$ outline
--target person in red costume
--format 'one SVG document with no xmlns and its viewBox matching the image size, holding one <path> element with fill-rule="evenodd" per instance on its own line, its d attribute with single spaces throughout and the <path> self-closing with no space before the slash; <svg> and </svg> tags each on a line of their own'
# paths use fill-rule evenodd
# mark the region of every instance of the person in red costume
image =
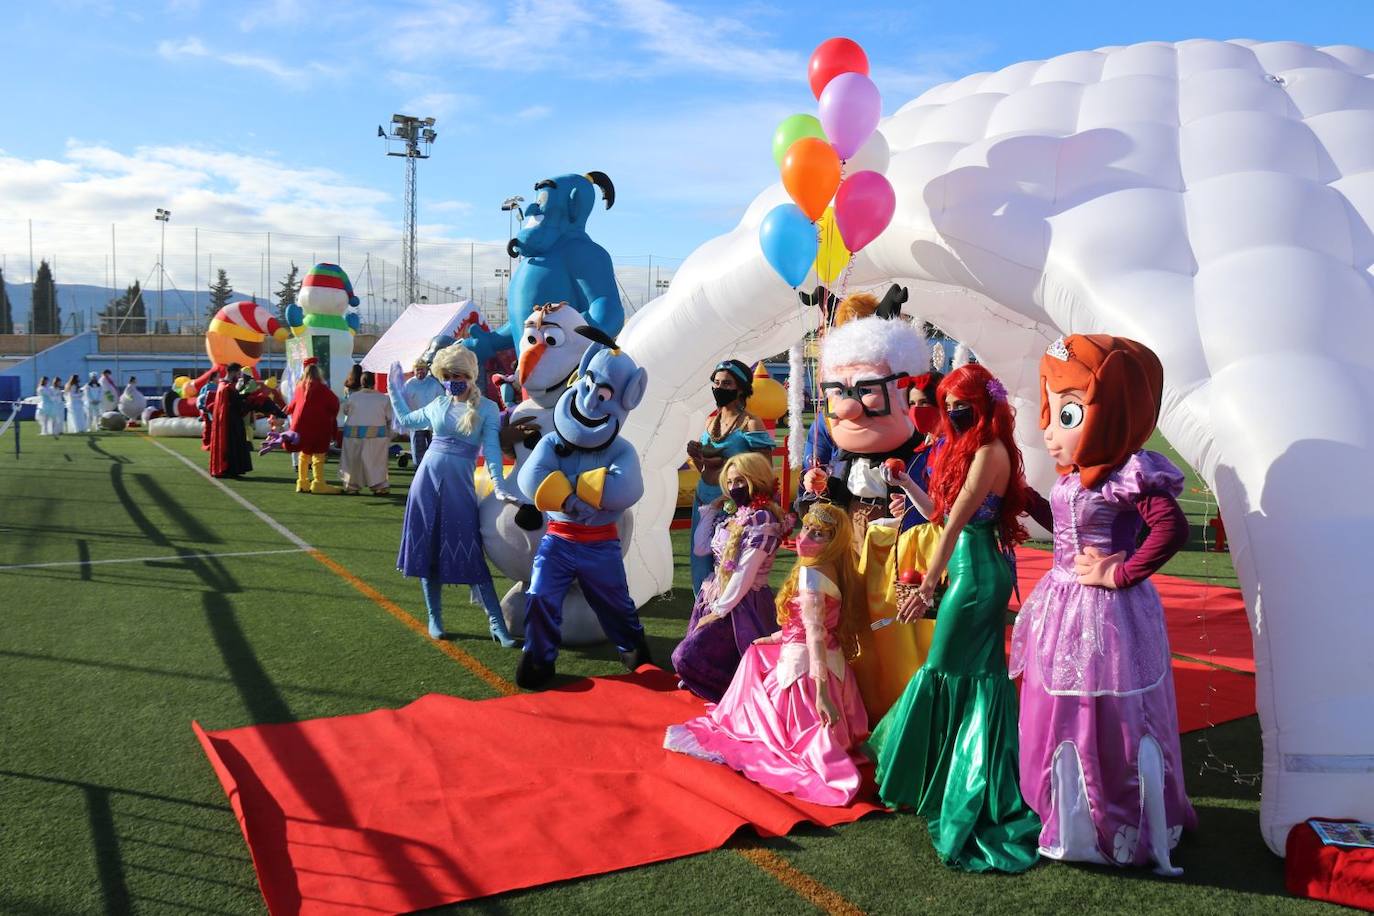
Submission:
<svg viewBox="0 0 1374 916">
<path fill-rule="evenodd" d="M 242 368 L 237 364 L 230 364 L 227 368 L 224 382 L 219 387 L 214 399 L 210 437 L 210 474 L 214 477 L 238 477 L 252 470 L 251 451 L 244 420 L 250 408 L 237 387 Z"/>
<path fill-rule="evenodd" d="M 337 494 L 340 489 L 325 482 L 325 463 L 328 450 L 335 437 L 340 406 L 338 398 L 323 380 L 316 359 L 310 358 L 304 362 L 304 375 L 298 386 L 290 406 L 291 434 L 283 440 L 287 450 L 300 452 L 296 493 Z M 313 482 L 309 477 L 313 469 Z"/>
</svg>

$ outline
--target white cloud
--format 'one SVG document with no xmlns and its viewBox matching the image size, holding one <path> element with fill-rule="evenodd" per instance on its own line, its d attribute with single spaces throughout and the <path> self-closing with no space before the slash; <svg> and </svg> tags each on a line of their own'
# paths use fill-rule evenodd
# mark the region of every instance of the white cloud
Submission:
<svg viewBox="0 0 1374 916">
<path fill-rule="evenodd" d="M 192 36 L 179 40 L 164 40 L 159 42 L 157 48 L 158 54 L 165 59 L 173 61 L 184 58 L 205 58 L 235 67 L 263 72 L 287 84 L 301 84 L 317 76 L 333 76 L 338 72 L 333 68 L 314 62 L 302 68 L 290 67 L 273 58 L 257 55 L 212 51 L 197 37 Z"/>
<path fill-rule="evenodd" d="M 520 110 L 515 113 L 514 118 L 523 121 L 530 121 L 543 119 L 551 114 L 553 110 L 550 106 L 539 104 L 529 106 Z"/>
<path fill-rule="evenodd" d="M 365 302 L 365 320 L 383 316 L 381 300 L 399 296 L 400 206 L 395 194 L 372 187 L 325 168 L 301 168 L 272 158 L 193 146 L 147 146 L 128 151 L 70 140 L 61 159 L 25 159 L 0 153 L 0 248 L 11 282 L 25 282 L 28 272 L 28 220 L 33 219 L 34 257 L 56 263 L 59 284 L 106 285 L 112 256 L 120 269 L 114 282 L 124 286 L 136 279 L 155 285 L 162 226 L 151 217 L 158 206 L 173 211 L 166 228 L 169 314 L 178 315 L 185 300 L 174 298 L 173 290 L 190 290 L 198 275 L 203 288 L 212 267 L 226 269 L 237 291 L 244 295 L 275 287 L 291 260 L 301 267 L 340 256 Z M 423 226 L 420 253 L 421 276 L 431 287 L 460 286 L 487 290 L 490 302 L 498 296 L 494 268 L 506 266 L 505 237 L 471 242 L 440 222 Z M 467 202 L 448 199 L 426 208 L 462 218 L 472 207 Z"/>
<path fill-rule="evenodd" d="M 305 16 L 305 4 L 296 0 L 269 0 L 269 2 L 257 3 L 240 21 L 240 28 L 244 31 L 250 31 L 261 26 L 277 27 L 291 24 L 301 21 Z"/>
<path fill-rule="evenodd" d="M 615 0 L 621 16 L 620 27 L 640 36 L 643 48 L 652 56 L 647 65 L 652 69 L 686 69 L 760 81 L 805 79 L 806 61 L 798 52 L 768 47 L 765 38 L 738 20 L 726 17 L 706 18 L 665 0 Z"/>
<path fill-rule="evenodd" d="M 505 9 L 477 0 L 426 0 L 412 13 L 402 14 L 392 22 L 386 44 L 392 53 L 406 60 L 455 57 L 466 63 L 501 70 L 534 70 L 560 66 L 571 52 L 581 52 L 583 43 L 575 38 L 587 33 L 587 27 L 595 24 L 600 17 L 577 0 L 522 0 Z"/>
<path fill-rule="evenodd" d="M 473 211 L 474 207 L 472 202 L 460 200 L 444 200 L 424 205 L 425 209 L 438 212 L 452 213 L 463 216 Z"/>
<path fill-rule="evenodd" d="M 478 104 L 475 97 L 459 93 L 440 91 L 433 91 L 413 98 L 402 103 L 400 111 L 422 117 L 433 117 L 439 119 L 449 117 L 461 109 Z"/>
</svg>

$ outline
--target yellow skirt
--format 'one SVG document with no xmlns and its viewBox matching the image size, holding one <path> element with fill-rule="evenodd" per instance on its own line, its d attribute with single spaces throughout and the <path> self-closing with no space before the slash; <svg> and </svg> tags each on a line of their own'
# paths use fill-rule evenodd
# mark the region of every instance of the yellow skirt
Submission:
<svg viewBox="0 0 1374 916">
<path fill-rule="evenodd" d="M 876 724 L 901 695 L 911 678 L 925 661 L 933 638 L 935 621 L 922 619 L 910 624 L 893 623 L 877 631 L 865 630 L 860 637 L 860 655 L 853 663 L 869 721 Z M 938 524 L 928 523 L 915 526 L 900 534 L 892 527 L 868 526 L 859 562 L 859 573 L 866 586 L 870 623 L 897 614 L 895 588 L 897 569 L 916 569 L 924 574 L 935 551 L 942 529 Z"/>
</svg>

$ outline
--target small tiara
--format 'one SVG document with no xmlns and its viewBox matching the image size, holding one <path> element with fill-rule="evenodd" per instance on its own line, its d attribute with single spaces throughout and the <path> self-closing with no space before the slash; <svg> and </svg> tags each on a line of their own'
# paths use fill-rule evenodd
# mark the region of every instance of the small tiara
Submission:
<svg viewBox="0 0 1374 916">
<path fill-rule="evenodd" d="M 838 528 L 838 521 L 831 512 L 823 511 L 814 508 L 807 512 L 803 519 L 802 525 L 832 533 Z"/>
<path fill-rule="evenodd" d="M 1066 343 L 1065 339 L 1062 335 L 1052 343 L 1045 353 L 1050 356 L 1062 361 L 1068 361 L 1071 355 Z"/>
</svg>

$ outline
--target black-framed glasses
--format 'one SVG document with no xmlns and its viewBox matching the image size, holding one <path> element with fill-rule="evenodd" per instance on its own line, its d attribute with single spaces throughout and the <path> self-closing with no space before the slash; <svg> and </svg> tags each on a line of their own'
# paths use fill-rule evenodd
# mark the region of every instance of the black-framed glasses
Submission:
<svg viewBox="0 0 1374 916">
<path fill-rule="evenodd" d="M 820 387 L 825 399 L 824 411 L 827 418 L 838 419 L 831 407 L 831 400 L 853 399 L 859 401 L 866 416 L 875 417 L 891 415 L 891 402 L 888 383 L 907 377 L 908 373 L 902 372 L 875 379 L 862 379 L 851 385 L 835 382 L 823 382 Z"/>
</svg>

